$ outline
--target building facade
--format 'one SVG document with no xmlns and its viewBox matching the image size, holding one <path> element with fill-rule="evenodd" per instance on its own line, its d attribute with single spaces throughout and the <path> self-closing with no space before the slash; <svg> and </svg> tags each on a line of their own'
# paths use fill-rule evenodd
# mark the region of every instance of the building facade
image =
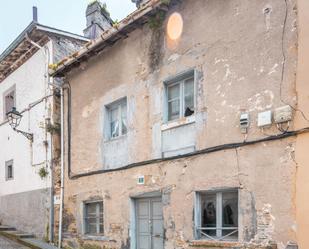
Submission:
<svg viewBox="0 0 309 249">
<path fill-rule="evenodd" d="M 25 232 L 48 238 L 53 215 L 53 193 L 52 186 L 57 185 L 57 177 L 54 184 L 52 175 L 58 175 L 59 169 L 59 138 L 60 134 L 59 103 L 58 91 L 52 86 L 58 82 L 48 77 L 48 66 L 79 49 L 88 39 L 81 36 L 41 25 L 34 20 L 0 56 L 0 166 L 0 224 L 11 226 Z M 16 131 L 12 129 L 7 115 L 14 107 L 22 116 Z M 18 130 L 26 133 L 22 134 Z"/>
<path fill-rule="evenodd" d="M 303 219 L 306 204 L 301 204 L 305 195 L 296 186 L 298 171 L 295 154 L 299 137 L 307 133 L 306 123 L 295 125 L 299 114 L 296 78 L 298 57 L 298 1 L 271 0 L 230 1 L 204 0 L 169 1 L 152 0 L 142 4 L 140 8 L 118 24 L 108 30 L 51 73 L 54 77 L 64 77 L 65 103 L 65 179 L 63 229 L 64 240 L 67 247 L 76 248 L 92 244 L 109 248 L 153 249 L 168 248 L 296 248 L 300 237 L 302 248 L 306 249 L 304 236 L 307 226 Z M 307 179 L 304 175 L 297 184 L 303 185 Z M 301 154 L 303 165 L 306 161 L 305 154 Z M 307 19 L 301 16 L 302 27 Z M 299 211 L 297 203 L 304 208 Z"/>
</svg>

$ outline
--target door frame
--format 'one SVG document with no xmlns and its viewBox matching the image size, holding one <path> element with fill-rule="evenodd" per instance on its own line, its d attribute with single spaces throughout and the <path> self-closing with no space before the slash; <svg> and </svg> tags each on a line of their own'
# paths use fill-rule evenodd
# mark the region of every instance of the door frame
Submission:
<svg viewBox="0 0 309 249">
<path fill-rule="evenodd" d="M 161 191 L 155 191 L 153 192 L 145 193 L 133 196 L 130 197 L 130 234 L 129 232 L 130 240 L 130 248 L 133 249 L 137 249 L 137 219 L 136 210 L 137 212 L 136 204 L 137 200 L 141 199 L 160 198 L 162 202 L 162 195 Z M 164 247 L 165 240 L 163 237 L 163 245 Z M 164 213 L 163 215 L 163 224 L 164 222 Z"/>
</svg>

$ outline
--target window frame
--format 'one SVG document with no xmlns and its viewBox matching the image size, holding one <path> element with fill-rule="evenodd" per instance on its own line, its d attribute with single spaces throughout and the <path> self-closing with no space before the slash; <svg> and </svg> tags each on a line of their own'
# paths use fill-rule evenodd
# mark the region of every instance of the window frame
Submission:
<svg viewBox="0 0 309 249">
<path fill-rule="evenodd" d="M 7 110 L 6 99 L 6 97 L 12 93 L 13 91 L 14 95 L 14 103 L 13 107 L 16 107 L 16 85 L 13 85 L 13 86 L 6 90 L 3 94 L 3 119 L 4 121 L 7 120 L 7 112 L 11 111 L 12 110 Z"/>
<path fill-rule="evenodd" d="M 196 191 L 194 201 L 194 235 L 196 240 L 223 241 L 239 241 L 239 232 L 240 224 L 239 226 L 240 218 L 240 211 L 239 206 L 240 200 L 239 195 L 240 197 L 239 188 L 231 188 L 229 189 L 224 189 L 205 191 Z M 207 194 L 216 196 L 216 225 L 214 229 L 208 229 L 211 230 L 216 230 L 216 236 L 206 235 L 202 236 L 201 232 L 202 224 L 202 219 L 201 196 Z M 223 227 L 222 212 L 222 205 L 223 201 L 222 196 L 226 193 L 237 193 L 237 221 L 238 227 Z M 222 232 L 230 230 L 236 230 L 233 232 L 222 236 Z M 231 237 L 234 233 L 237 233 L 237 236 Z"/>
<path fill-rule="evenodd" d="M 12 159 L 10 160 L 5 162 L 5 180 L 7 181 L 14 180 L 14 160 Z M 11 175 L 9 178 L 9 169 L 8 171 L 9 167 L 11 167 Z"/>
<path fill-rule="evenodd" d="M 103 236 L 104 234 L 104 205 L 103 200 L 97 200 L 93 201 L 85 201 L 83 204 L 83 225 L 84 229 L 83 230 L 83 234 L 87 236 Z M 96 215 L 99 215 L 95 217 L 96 219 L 96 233 L 90 233 L 88 230 L 88 225 L 89 225 L 88 221 L 89 217 L 87 213 L 87 206 L 90 205 L 96 205 Z M 100 212 L 100 205 L 102 205 L 102 216 L 99 216 L 101 215 Z M 102 231 L 100 231 L 100 226 L 102 225 Z M 102 219 L 102 223 L 100 221 L 101 217 Z M 99 223 L 98 221 L 99 219 Z"/>
<path fill-rule="evenodd" d="M 106 127 L 105 129 L 106 133 L 105 138 L 106 136 L 106 140 L 112 140 L 117 139 L 121 137 L 126 136 L 128 132 L 128 125 L 127 125 L 127 129 L 126 133 L 123 133 L 122 116 L 122 108 L 123 104 L 125 104 L 126 118 L 127 124 L 128 124 L 128 104 L 127 97 L 125 97 L 120 99 L 105 106 L 107 121 L 108 122 L 105 122 Z M 119 132 L 118 136 L 113 137 L 112 134 L 111 124 L 112 122 L 112 111 L 114 110 L 117 109 L 117 118 L 119 125 Z"/>
<path fill-rule="evenodd" d="M 174 122 L 183 118 L 188 118 L 194 116 L 195 116 L 197 103 L 196 102 L 196 73 L 195 69 L 190 69 L 188 70 L 183 72 L 175 76 L 173 76 L 165 80 L 164 81 L 164 98 L 163 119 L 164 123 L 170 123 Z M 180 85 L 179 90 L 179 116 L 178 118 L 169 120 L 169 108 L 168 89 L 171 87 L 176 85 Z M 185 117 L 185 109 L 184 111 L 185 103 L 185 95 L 184 91 L 185 87 L 185 81 L 190 80 L 188 79 L 193 79 L 193 96 L 194 112 L 192 115 Z"/>
</svg>

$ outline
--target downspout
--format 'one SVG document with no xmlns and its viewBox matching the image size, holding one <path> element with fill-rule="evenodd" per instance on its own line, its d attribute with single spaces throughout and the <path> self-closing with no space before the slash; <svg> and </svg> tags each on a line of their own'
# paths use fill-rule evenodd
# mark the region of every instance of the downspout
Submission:
<svg viewBox="0 0 309 249">
<path fill-rule="evenodd" d="M 50 183 L 50 206 L 49 225 L 49 241 L 51 244 L 54 240 L 54 173 L 54 163 L 53 142 L 54 142 L 53 138 L 53 134 L 50 133 Z M 53 63 L 53 57 L 54 59 L 53 50 L 53 44 L 52 41 L 50 45 L 51 47 L 50 51 L 48 50 L 49 59 L 48 61 L 49 63 Z M 52 84 L 53 78 L 49 77 L 48 66 L 47 68 L 47 79 L 48 85 L 49 87 L 51 82 Z M 52 108 L 53 111 L 54 109 L 54 105 L 55 97 L 53 97 Z M 49 120 L 53 120 L 54 115 L 52 114 L 54 113 L 52 110 L 51 116 Z"/>
<path fill-rule="evenodd" d="M 50 181 L 50 201 L 49 220 L 49 241 L 53 243 L 54 237 L 54 198 L 53 177 L 53 153 L 52 148 L 53 142 L 52 135 L 50 135 L 51 146 L 50 149 L 51 151 L 50 156 L 50 176 L 51 174 Z M 47 83 L 45 87 L 45 95 L 47 96 L 46 92 L 47 88 L 51 84 L 49 75 L 48 70 L 48 64 L 52 62 L 51 59 L 53 60 L 53 54 L 52 57 L 48 47 L 43 47 L 38 44 L 32 40 L 31 39 L 27 33 L 25 35 L 26 40 L 39 49 L 42 50 L 46 58 L 46 69 L 45 76 Z M 46 104 L 47 98 L 45 101 L 45 111 L 46 109 Z M 53 48 L 51 48 L 51 51 L 53 51 Z M 47 163 L 47 158 L 46 160 L 46 165 Z M 50 118 L 49 116 L 49 120 L 51 120 Z M 51 45 L 52 47 L 52 42 Z"/>
<path fill-rule="evenodd" d="M 60 198 L 60 202 L 59 221 L 59 227 L 58 248 L 61 248 L 62 242 L 62 232 L 63 216 L 63 212 L 64 192 L 64 108 L 63 103 L 64 105 L 63 85 L 60 90 L 61 96 L 61 181 Z"/>
</svg>

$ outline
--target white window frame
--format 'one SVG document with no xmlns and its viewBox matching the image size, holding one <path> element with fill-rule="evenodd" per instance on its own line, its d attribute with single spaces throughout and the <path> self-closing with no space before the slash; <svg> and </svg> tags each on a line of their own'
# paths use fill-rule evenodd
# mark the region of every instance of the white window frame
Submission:
<svg viewBox="0 0 309 249">
<path fill-rule="evenodd" d="M 13 158 L 12 160 L 6 161 L 5 164 L 5 177 L 6 181 L 9 181 L 14 179 L 14 163 Z M 8 174 L 9 173 L 8 168 L 11 167 L 12 167 L 12 175 L 10 178 Z"/>
<path fill-rule="evenodd" d="M 103 235 L 104 233 L 104 205 L 103 200 L 97 200 L 95 201 L 85 201 L 83 204 L 83 210 L 84 208 L 83 217 L 83 223 L 84 225 L 83 234 L 89 236 L 96 236 Z M 87 221 L 89 217 L 87 217 L 87 205 L 91 205 L 89 204 L 96 205 L 96 233 L 90 233 L 88 230 L 88 221 Z M 102 223 L 100 221 L 101 218 L 100 213 L 100 205 L 102 205 Z M 100 231 L 100 225 L 102 224 L 102 231 Z"/>
<path fill-rule="evenodd" d="M 225 190 L 211 191 L 201 191 L 195 192 L 194 215 L 194 231 L 195 239 L 200 240 L 207 239 L 205 240 L 222 241 L 235 241 L 235 237 L 229 237 L 237 232 L 238 233 L 237 242 L 239 238 L 239 193 L 238 189 L 223 189 Z M 216 230 L 216 236 L 211 236 L 200 231 L 205 228 L 202 227 L 201 199 L 201 195 L 205 195 L 206 194 L 216 194 L 216 227 L 213 228 L 207 227 L 207 230 Z M 237 193 L 238 213 L 238 227 L 223 227 L 222 212 L 222 193 Z M 222 236 L 222 230 L 232 230 L 229 234 Z M 204 235 L 204 237 L 201 236 Z"/>
<path fill-rule="evenodd" d="M 125 97 L 123 98 L 118 100 L 106 106 L 107 118 L 107 122 L 105 122 L 105 123 L 107 127 L 105 130 L 106 130 L 106 136 L 107 140 L 110 140 L 117 139 L 117 138 L 125 136 L 128 132 L 128 125 L 127 126 L 127 132 L 125 133 L 123 133 L 122 121 L 122 105 L 125 104 L 126 108 L 125 107 L 127 123 L 128 124 L 128 116 L 127 118 L 128 113 L 127 98 Z M 112 111 L 114 110 L 117 109 L 118 115 L 117 119 L 118 119 L 119 128 L 119 132 L 118 136 L 114 137 L 112 137 L 111 131 Z"/>
<path fill-rule="evenodd" d="M 163 117 L 164 123 L 173 122 L 185 117 L 184 112 L 185 112 L 184 107 L 185 103 L 184 88 L 185 81 L 189 79 L 193 78 L 194 90 L 193 94 L 194 102 L 194 114 L 188 117 L 194 116 L 196 113 L 196 73 L 194 69 L 189 70 L 181 73 L 177 75 L 167 79 L 164 82 L 164 89 L 165 93 L 164 96 L 164 111 L 163 109 L 164 115 Z M 168 97 L 168 88 L 175 85 L 179 85 L 178 84 L 180 85 L 179 106 L 180 110 L 178 119 L 169 120 Z"/>
</svg>

